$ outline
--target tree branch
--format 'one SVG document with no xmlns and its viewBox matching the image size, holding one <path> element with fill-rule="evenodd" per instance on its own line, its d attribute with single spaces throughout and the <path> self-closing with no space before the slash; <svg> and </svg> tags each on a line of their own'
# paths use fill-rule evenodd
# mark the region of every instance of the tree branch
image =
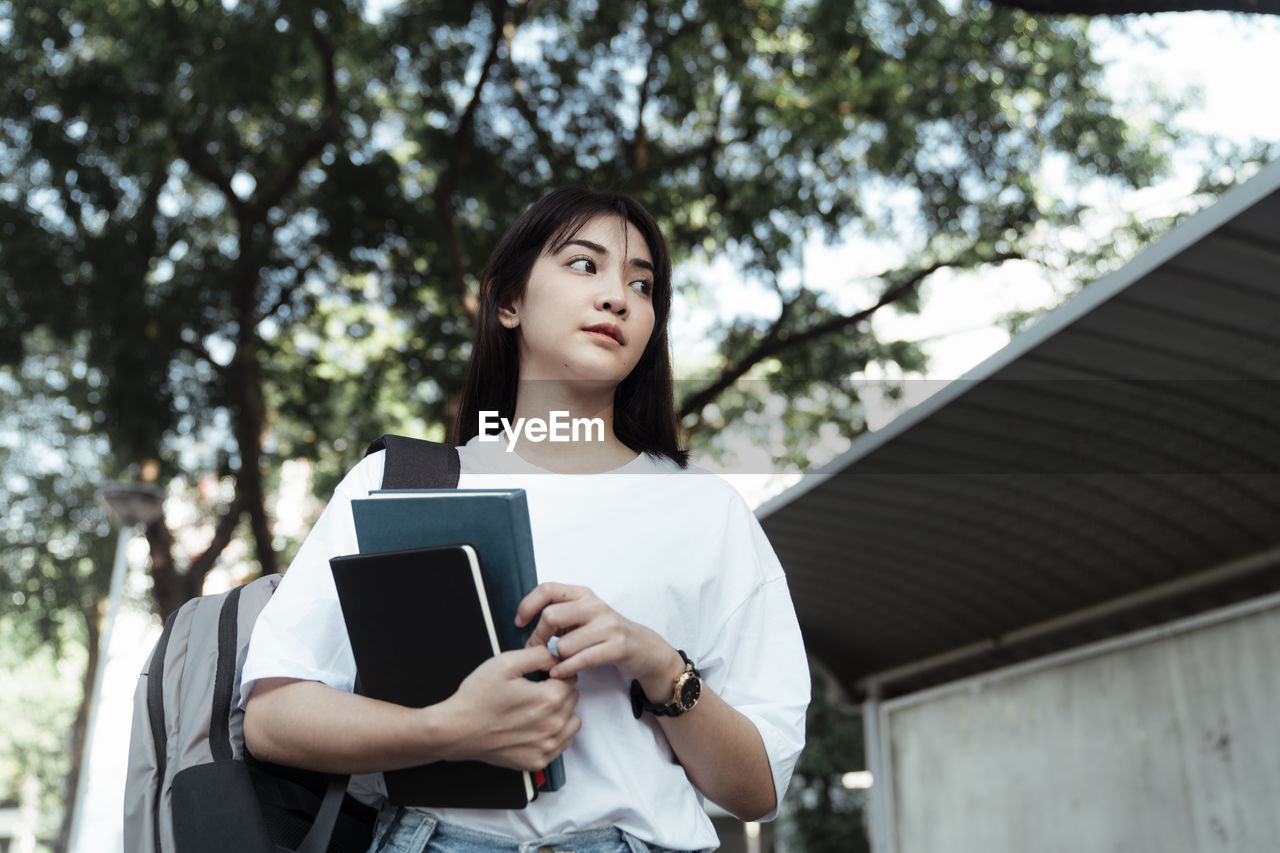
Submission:
<svg viewBox="0 0 1280 853">
<path fill-rule="evenodd" d="M 159 240 L 159 235 L 156 225 L 159 198 L 162 193 L 166 178 L 165 174 L 152 175 L 135 219 L 143 226 L 141 230 L 146 235 L 145 241 L 139 244 L 136 251 L 137 257 L 143 259 L 144 267 L 157 252 Z"/>
<path fill-rule="evenodd" d="M 528 124 L 537 142 L 537 150 L 550 162 L 554 162 L 562 154 L 551 137 L 542 126 L 535 107 L 529 102 L 528 91 L 529 87 L 513 60 L 511 63 L 513 84 L 512 88 L 514 105 L 517 112 Z"/>
<path fill-rule="evenodd" d="M 192 578 L 197 588 L 202 588 L 204 578 L 213 567 L 217 559 L 232 540 L 236 528 L 245 509 L 245 500 L 237 493 L 216 525 L 213 537 L 204 551 L 191 562 L 186 574 Z"/>
<path fill-rule="evenodd" d="M 505 0 L 491 0 L 489 7 L 494 28 L 480 76 L 475 85 L 470 99 L 461 117 L 453 138 L 450 161 L 433 194 L 436 211 L 442 222 L 453 270 L 454 286 L 469 316 L 475 317 L 479 305 L 466 287 L 461 241 L 452 207 L 452 195 L 473 143 L 475 119 L 480 106 L 482 91 L 494 68 L 505 36 L 504 30 L 506 6 Z"/>
<path fill-rule="evenodd" d="M 209 364 L 218 373 L 225 373 L 225 367 L 214 360 L 212 356 L 204 345 L 197 341 L 188 341 L 180 339 L 175 343 L 176 348 L 190 353 Z"/>
<path fill-rule="evenodd" d="M 735 363 L 724 367 L 716 380 L 684 401 L 678 413 L 678 418 L 682 420 L 690 415 L 700 415 L 703 409 L 745 375 L 753 367 L 766 359 L 808 343 L 826 335 L 842 331 L 872 316 L 875 312 L 904 298 L 929 276 L 941 269 L 956 265 L 956 260 L 936 262 L 928 266 L 911 272 L 903 279 L 886 290 L 874 305 L 851 314 L 838 316 L 796 333 L 787 333 L 782 326 L 795 301 L 784 302 L 779 315 L 754 348 Z M 994 264 L 1021 258 L 1021 253 L 1000 253 L 983 261 Z"/>
<path fill-rule="evenodd" d="M 673 33 L 661 25 L 666 16 L 649 6 L 647 16 L 646 41 L 650 47 L 643 78 L 639 85 L 639 98 L 635 128 L 632 135 L 633 161 L 637 179 L 644 174 L 648 167 L 651 142 L 647 136 L 644 121 L 644 113 L 649 102 L 651 85 L 657 74 L 657 61 L 660 56 L 668 55 L 670 45 L 692 30 L 699 21 L 694 16 L 682 17 L 681 23 Z M 717 105 L 716 118 L 710 140 L 714 145 L 719 124 L 721 99 Z"/>
<path fill-rule="evenodd" d="M 311 36 L 322 64 L 324 89 L 322 110 L 323 118 L 319 128 L 296 153 L 287 169 L 271 187 L 265 190 L 254 202 L 252 217 L 256 219 L 265 216 L 268 211 L 295 188 L 303 170 L 309 162 L 320 155 L 328 144 L 334 139 L 338 126 L 338 96 L 333 45 L 320 28 L 313 24 L 311 28 Z"/>
<path fill-rule="evenodd" d="M 711 161 L 718 151 L 735 143 L 749 143 L 753 141 L 758 131 L 753 127 L 743 128 L 737 135 L 722 141 L 719 135 L 724 113 L 723 109 L 724 95 L 720 94 L 716 101 L 711 131 L 702 143 L 665 159 L 663 164 L 664 170 L 673 171 L 700 162 L 706 173 L 711 174 Z"/>
<path fill-rule="evenodd" d="M 232 539 L 246 504 L 237 486 L 237 493 L 218 522 L 209 545 L 189 566 L 185 572 L 178 573 L 173 555 L 173 537 L 162 515 L 145 529 L 150 549 L 153 605 L 156 613 L 163 619 L 192 598 L 201 594 L 204 579 Z"/>
<path fill-rule="evenodd" d="M 88 655 L 81 678 L 81 697 L 71 731 L 70 758 L 68 771 L 63 781 L 64 814 L 52 850 L 57 851 L 67 851 L 69 844 L 74 811 L 82 805 L 78 800 L 80 777 L 86 770 L 83 760 L 83 752 L 88 733 L 90 712 L 93 701 L 94 684 L 100 655 L 99 648 L 103 616 L 102 609 L 103 601 L 98 601 L 89 606 L 82 605 L 79 610 L 86 626 L 86 647 Z"/>
<path fill-rule="evenodd" d="M 293 263 L 290 268 L 294 276 L 293 281 L 288 284 L 282 284 L 278 296 L 268 308 L 261 312 L 259 322 L 263 321 L 272 317 L 282 310 L 285 306 L 289 305 L 296 288 L 305 281 L 306 275 L 317 267 L 313 260 L 308 259 L 306 263 L 301 264 Z"/>
<path fill-rule="evenodd" d="M 516 30 L 534 16 L 541 0 L 530 0 L 521 6 L 517 6 L 512 18 L 513 27 L 505 29 L 503 34 L 507 49 L 506 58 L 511 70 L 513 101 L 517 113 L 527 122 L 537 141 L 537 149 L 549 162 L 553 162 L 561 156 L 562 152 L 540 123 L 536 109 L 529 100 L 528 84 L 515 60 L 512 42 Z"/>
<path fill-rule="evenodd" d="M 655 75 L 657 58 L 660 51 L 665 49 L 665 42 L 651 37 L 649 55 L 646 62 L 644 76 L 639 85 L 639 96 L 635 127 L 632 136 L 633 162 L 636 178 L 642 176 L 647 170 L 649 158 L 649 141 L 646 135 L 644 115 L 649 99 L 651 81 Z"/>
<path fill-rule="evenodd" d="M 169 136 L 173 141 L 180 157 L 189 165 L 193 172 L 220 190 L 238 219 L 242 217 L 244 206 L 231 187 L 231 176 L 223 172 L 219 163 L 209 154 L 206 142 L 198 131 L 186 132 L 180 131 L 176 121 L 169 129 Z M 169 42 L 180 45 L 183 40 L 181 31 L 180 14 L 174 0 L 166 0 L 164 7 L 164 23 Z M 192 118 L 192 109 L 187 107 L 187 118 Z"/>
<path fill-rule="evenodd" d="M 173 556 L 173 538 L 162 516 L 146 527 L 145 535 L 149 546 L 151 566 L 150 571 L 152 579 L 152 595 L 155 611 L 163 620 L 190 597 L 184 594 L 181 579 L 177 572 Z"/>
<path fill-rule="evenodd" d="M 239 452 L 240 464 L 235 474 L 237 499 L 243 501 L 244 511 L 248 513 L 256 554 L 263 575 L 277 572 L 277 559 L 266 508 L 266 497 L 263 479 L 263 455 L 262 442 L 267 416 L 258 363 L 259 341 L 253 331 L 241 320 L 241 333 L 234 356 L 228 366 L 227 379 L 228 392 L 233 404 L 232 432 Z M 247 317 L 249 312 L 242 306 L 238 306 L 240 317 Z"/>
<path fill-rule="evenodd" d="M 179 154 L 190 166 L 193 171 L 221 191 L 227 202 L 231 207 L 237 219 L 244 219 L 245 205 L 234 192 L 231 185 L 231 176 L 224 173 L 219 163 L 209 154 L 205 142 L 194 134 L 186 134 L 173 130 L 171 132 Z"/>
<path fill-rule="evenodd" d="M 83 243 L 88 241 L 88 231 L 85 225 L 85 208 L 83 204 L 75 200 L 65 174 L 63 174 L 58 184 L 59 195 L 70 220 L 74 227 L 76 241 Z"/>
</svg>

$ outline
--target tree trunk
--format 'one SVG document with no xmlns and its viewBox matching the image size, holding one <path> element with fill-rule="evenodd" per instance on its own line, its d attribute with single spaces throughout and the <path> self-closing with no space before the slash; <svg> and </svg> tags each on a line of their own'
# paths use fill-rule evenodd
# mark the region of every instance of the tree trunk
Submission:
<svg viewBox="0 0 1280 853">
<path fill-rule="evenodd" d="M 147 526 L 145 533 L 150 553 L 153 607 L 156 613 L 162 620 L 179 607 L 190 597 L 190 593 L 184 581 L 184 576 L 178 573 L 173 554 L 173 537 L 162 516 Z"/>
<path fill-rule="evenodd" d="M 77 808 L 81 774 L 84 770 L 84 749 L 88 733 L 88 725 L 100 652 L 99 648 L 105 599 L 97 601 L 94 606 L 82 611 L 87 631 L 87 662 L 82 678 L 82 697 L 70 734 L 70 764 L 64 783 L 64 811 L 58 832 L 52 843 L 52 853 L 67 853 L 73 817 Z"/>
</svg>

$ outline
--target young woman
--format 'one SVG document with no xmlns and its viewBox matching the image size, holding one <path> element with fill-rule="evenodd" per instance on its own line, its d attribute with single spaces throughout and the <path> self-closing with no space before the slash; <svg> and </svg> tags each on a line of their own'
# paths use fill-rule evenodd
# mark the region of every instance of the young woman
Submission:
<svg viewBox="0 0 1280 853">
<path fill-rule="evenodd" d="M 540 583 L 521 603 L 516 622 L 535 625 L 528 648 L 501 654 L 476 669 L 447 701 L 424 708 L 407 708 L 353 695 L 355 671 L 327 559 L 357 551 L 349 501 L 380 487 L 384 453 L 367 456 L 341 483 L 256 625 L 243 677 L 246 741 L 258 758 L 311 769 L 355 774 L 352 792 L 376 804 L 383 771 L 439 760 L 474 759 L 525 770 L 540 769 L 563 752 L 567 784 L 518 810 L 383 809 L 374 848 L 393 851 L 567 851 L 607 853 L 714 849 L 718 839 L 701 803 L 704 796 L 745 820 L 772 819 L 803 744 L 809 681 L 801 640 L 782 569 L 748 506 L 723 480 L 688 464 L 677 444 L 667 332 L 672 268 L 665 241 L 651 216 L 629 197 L 562 188 L 536 202 L 503 237 L 482 277 L 478 332 L 452 440 L 460 445 L 461 487 L 526 489 Z M 479 425 L 486 411 L 507 419 L 599 418 L 605 427 L 565 442 L 485 440 Z M 524 672 L 548 670 L 550 679 L 529 682 Z M 632 693 L 644 710 L 636 717 Z"/>
</svg>

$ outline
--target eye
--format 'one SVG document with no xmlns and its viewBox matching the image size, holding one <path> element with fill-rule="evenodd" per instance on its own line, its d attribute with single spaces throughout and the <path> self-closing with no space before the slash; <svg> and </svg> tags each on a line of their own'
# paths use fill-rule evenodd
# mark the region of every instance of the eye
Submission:
<svg viewBox="0 0 1280 853">
<path fill-rule="evenodd" d="M 596 265 L 592 259 L 584 257 L 580 257 L 574 259 L 569 262 L 568 267 L 581 272 L 592 273 L 596 273 Z"/>
<path fill-rule="evenodd" d="M 652 295 L 653 286 L 653 282 L 646 279 L 639 279 L 631 282 L 631 286 L 636 290 L 643 295 L 648 296 Z"/>
</svg>

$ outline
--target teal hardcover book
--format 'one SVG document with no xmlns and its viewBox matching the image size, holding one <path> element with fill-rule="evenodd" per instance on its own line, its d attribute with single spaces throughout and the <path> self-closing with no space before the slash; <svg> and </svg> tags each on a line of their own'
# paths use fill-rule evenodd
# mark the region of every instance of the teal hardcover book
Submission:
<svg viewBox="0 0 1280 853">
<path fill-rule="evenodd" d="M 526 497 L 523 489 L 430 489 L 422 490 L 378 490 L 366 498 L 351 501 L 359 549 L 362 554 L 450 544 L 466 543 L 473 546 L 479 559 L 488 601 L 502 650 L 523 649 L 532 631 L 532 624 L 522 629 L 515 626 L 514 619 L 519 603 L 538 583 Z M 558 757 L 545 771 L 546 782 L 539 787 L 543 791 L 557 791 L 565 782 L 563 759 Z"/>
</svg>

